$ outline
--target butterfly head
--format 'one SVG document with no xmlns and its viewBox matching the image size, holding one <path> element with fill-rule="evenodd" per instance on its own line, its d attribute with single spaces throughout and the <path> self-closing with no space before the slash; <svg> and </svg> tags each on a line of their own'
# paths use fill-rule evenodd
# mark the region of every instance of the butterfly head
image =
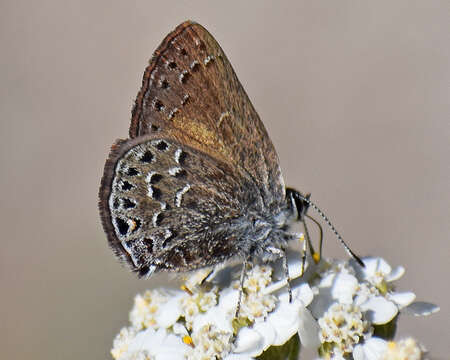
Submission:
<svg viewBox="0 0 450 360">
<path fill-rule="evenodd" d="M 299 191 L 291 188 L 286 188 L 286 199 L 288 206 L 291 210 L 294 216 L 296 214 L 299 221 L 303 220 L 309 207 L 309 200 L 311 194 L 302 195 Z"/>
</svg>

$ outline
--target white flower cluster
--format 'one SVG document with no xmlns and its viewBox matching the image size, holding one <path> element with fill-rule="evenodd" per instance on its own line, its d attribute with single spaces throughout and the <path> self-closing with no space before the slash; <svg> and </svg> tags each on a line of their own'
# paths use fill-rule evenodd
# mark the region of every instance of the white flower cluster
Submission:
<svg viewBox="0 0 450 360">
<path fill-rule="evenodd" d="M 317 320 L 320 327 L 319 337 L 321 342 L 319 353 L 324 357 L 329 357 L 341 359 L 350 355 L 356 360 L 371 360 L 382 359 L 387 350 L 388 342 L 376 334 L 381 332 L 389 338 L 394 336 L 396 317 L 400 311 L 416 315 L 427 315 L 439 310 L 437 306 L 428 303 L 420 302 L 413 302 L 416 296 L 411 292 L 396 292 L 392 283 L 403 275 L 405 271 L 403 267 L 392 269 L 386 261 L 380 258 L 363 258 L 364 268 L 353 261 L 323 261 L 320 265 L 321 269 L 316 271 L 316 277 L 311 283 L 314 294 L 314 299 L 308 308 Z"/>
<path fill-rule="evenodd" d="M 299 338 L 302 347 L 316 349 L 321 358 L 366 360 L 387 359 L 423 359 L 424 350 L 411 339 L 396 343 L 386 341 L 379 333 L 391 335 L 388 330 L 395 328 L 396 315 L 401 311 L 423 316 L 439 310 L 435 305 L 420 302 L 414 303 L 415 295 L 410 292 L 401 293 L 395 292 L 392 282 L 402 276 L 404 270 L 401 266 L 393 270 L 382 258 L 363 258 L 365 268 L 361 267 L 353 261 L 322 261 L 317 265 L 310 266 L 302 277 L 300 271 L 301 265 L 299 252 L 290 252 L 288 264 L 293 297 L 290 303 L 282 268 L 273 264 L 255 265 L 246 272 L 239 317 L 234 318 L 239 295 L 239 280 L 228 280 L 239 275 L 239 271 L 231 267 L 214 272 L 213 277 L 204 271 L 195 273 L 187 280 L 182 290 L 158 289 L 146 291 L 143 295 L 137 295 L 130 316 L 130 326 L 122 329 L 115 339 L 111 353 L 115 360 L 206 360 L 213 359 L 236 360 L 250 360 L 276 348 L 282 351 L 298 352 L 299 346 L 281 347 Z"/>
</svg>

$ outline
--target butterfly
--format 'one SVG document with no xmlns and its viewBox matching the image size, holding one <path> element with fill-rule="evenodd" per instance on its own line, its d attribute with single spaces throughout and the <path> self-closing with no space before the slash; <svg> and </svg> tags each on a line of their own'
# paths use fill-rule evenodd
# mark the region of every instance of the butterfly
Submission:
<svg viewBox="0 0 450 360">
<path fill-rule="evenodd" d="M 277 154 L 264 126 L 219 44 L 205 28 L 187 20 L 166 36 L 155 52 L 144 74 L 141 88 L 134 105 L 128 139 L 115 141 L 105 165 L 99 193 L 99 207 L 102 224 L 113 252 L 140 276 L 147 277 L 158 270 L 188 271 L 222 263 L 232 258 L 241 258 L 244 264 L 241 280 L 245 271 L 245 264 L 257 259 L 286 258 L 285 251 L 288 242 L 299 236 L 289 229 L 292 221 L 303 220 L 310 205 L 314 206 L 306 195 L 285 186 Z"/>
</svg>

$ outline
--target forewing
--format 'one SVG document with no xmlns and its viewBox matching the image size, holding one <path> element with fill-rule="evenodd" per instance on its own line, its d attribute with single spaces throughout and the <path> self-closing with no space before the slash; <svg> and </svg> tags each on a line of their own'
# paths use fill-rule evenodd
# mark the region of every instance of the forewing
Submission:
<svg viewBox="0 0 450 360">
<path fill-rule="evenodd" d="M 165 38 L 154 54 L 144 74 L 142 87 L 137 97 L 130 127 L 130 138 L 153 133 L 162 130 L 168 131 L 181 143 L 189 144 L 194 148 L 208 154 L 226 163 L 232 162 L 248 174 L 258 186 L 265 202 L 284 201 L 284 185 L 276 152 L 260 119 L 238 79 L 230 63 L 219 45 L 209 32 L 200 25 L 189 21 L 181 24 Z"/>
<path fill-rule="evenodd" d="M 216 160 L 198 150 L 182 144 L 172 137 L 160 137 L 162 133 L 154 135 L 147 135 L 127 140 L 118 141 L 113 147 L 106 163 L 99 194 L 101 219 L 110 244 L 117 256 L 126 261 L 132 269 L 145 276 L 155 270 L 166 269 L 180 271 L 193 269 L 217 263 L 235 255 L 238 232 L 234 232 L 232 224 L 246 213 L 246 203 L 253 206 L 260 200 L 252 182 L 243 177 L 237 175 L 230 165 Z"/>
</svg>

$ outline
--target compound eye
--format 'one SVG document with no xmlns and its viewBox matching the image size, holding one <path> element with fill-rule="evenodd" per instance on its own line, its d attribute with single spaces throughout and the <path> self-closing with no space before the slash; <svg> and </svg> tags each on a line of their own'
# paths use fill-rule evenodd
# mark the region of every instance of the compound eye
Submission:
<svg viewBox="0 0 450 360">
<path fill-rule="evenodd" d="M 295 211 L 297 215 L 297 220 L 303 220 L 309 207 L 308 201 L 311 195 L 309 194 L 304 195 L 297 191 L 288 187 L 286 190 L 286 200 L 288 201 L 288 205 L 294 213 Z"/>
</svg>

